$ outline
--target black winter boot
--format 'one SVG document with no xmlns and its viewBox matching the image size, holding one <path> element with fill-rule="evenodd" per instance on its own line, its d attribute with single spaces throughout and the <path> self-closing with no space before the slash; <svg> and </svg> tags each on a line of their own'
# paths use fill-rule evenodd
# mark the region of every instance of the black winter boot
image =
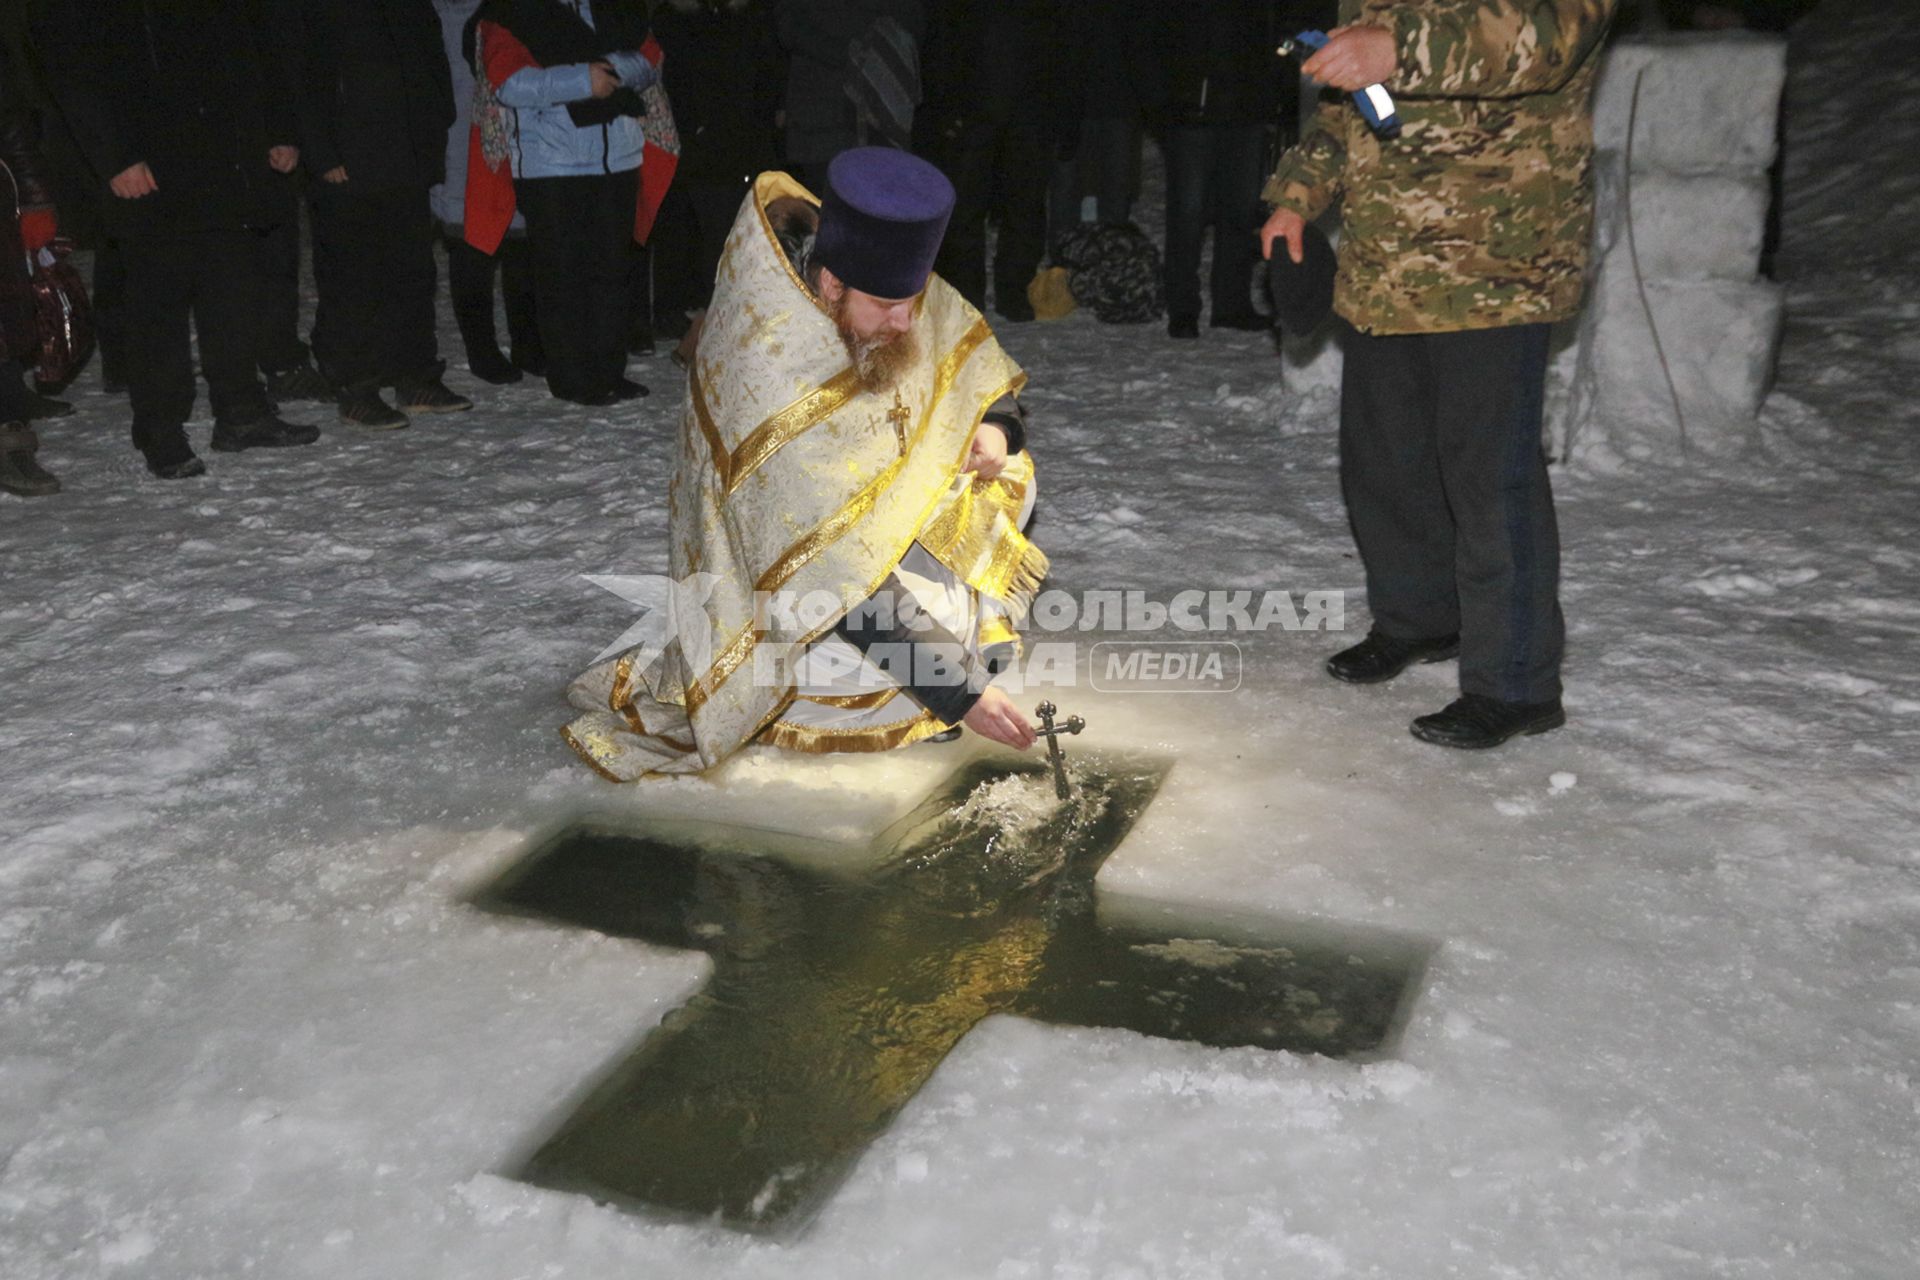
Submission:
<svg viewBox="0 0 1920 1280">
<path fill-rule="evenodd" d="M 44 496 L 59 492 L 61 486 L 59 480 L 39 465 L 35 457 L 38 446 L 37 434 L 23 422 L 0 423 L 0 489 L 23 497 Z"/>
<path fill-rule="evenodd" d="M 1327 660 L 1326 669 L 1333 678 L 1347 683 L 1362 684 L 1380 683 L 1392 679 L 1415 662 L 1432 663 L 1455 657 L 1459 651 L 1459 636 L 1455 634 L 1423 640 L 1403 640 L 1387 636 L 1374 628 L 1363 641 L 1336 654 Z"/>
</svg>

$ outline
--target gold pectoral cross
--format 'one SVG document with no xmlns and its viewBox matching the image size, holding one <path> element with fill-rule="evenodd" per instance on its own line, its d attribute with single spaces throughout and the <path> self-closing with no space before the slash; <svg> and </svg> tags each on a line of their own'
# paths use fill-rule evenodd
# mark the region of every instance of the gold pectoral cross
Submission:
<svg viewBox="0 0 1920 1280">
<path fill-rule="evenodd" d="M 893 426 L 897 437 L 899 449 L 902 456 L 907 452 L 907 425 L 911 418 L 911 410 L 904 402 L 899 391 L 896 388 L 893 408 L 887 412 L 886 417 Z"/>
</svg>

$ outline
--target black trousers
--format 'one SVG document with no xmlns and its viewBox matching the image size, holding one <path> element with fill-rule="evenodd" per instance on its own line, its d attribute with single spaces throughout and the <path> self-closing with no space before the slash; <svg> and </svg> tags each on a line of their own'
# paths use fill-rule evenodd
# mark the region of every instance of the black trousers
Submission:
<svg viewBox="0 0 1920 1280">
<path fill-rule="evenodd" d="M 498 270 L 511 350 L 518 352 L 538 352 L 540 348 L 536 324 L 536 309 L 530 248 L 525 237 L 506 238 L 491 256 L 468 244 L 461 234 L 449 234 L 442 237 L 448 261 L 449 289 L 453 311 L 470 363 L 476 355 L 499 355 L 493 281 Z"/>
<path fill-rule="evenodd" d="M 260 275 L 260 309 L 257 338 L 259 346 L 258 363 L 262 372 L 281 372 L 307 363 L 308 347 L 300 338 L 300 241 L 298 217 L 289 216 L 285 222 L 255 233 Z"/>
<path fill-rule="evenodd" d="M 126 378 L 125 271 L 123 250 L 117 238 L 103 238 L 95 253 L 91 298 L 97 343 L 103 379 L 125 383 Z"/>
<path fill-rule="evenodd" d="M 1541 437 L 1550 327 L 1524 325 L 1446 333 L 1381 336 L 1346 332 L 1340 435 L 1341 480 L 1351 524 L 1365 566 L 1368 600 L 1376 627 L 1396 639 L 1426 639 L 1460 632 L 1460 689 L 1507 701 L 1542 702 L 1559 696 L 1564 627 L 1558 600 L 1559 539 Z"/>
<path fill-rule="evenodd" d="M 320 371 L 338 388 L 375 388 L 440 373 L 436 333 L 436 265 L 433 252 L 434 227 L 426 186 L 367 188 L 316 181 L 310 187 L 314 273 L 318 296 L 312 346 Z"/>
<path fill-rule="evenodd" d="M 637 194 L 637 172 L 515 180 L 516 201 L 526 220 L 533 265 L 536 317 L 546 356 L 548 388 L 557 398 L 590 399 L 611 391 L 624 374 L 631 295 L 629 254 Z"/>
<path fill-rule="evenodd" d="M 194 405 L 196 390 L 189 323 L 198 336 L 200 358 L 216 423 L 252 422 L 272 411 L 256 367 L 260 286 L 256 232 L 238 229 L 122 238 L 118 243 L 124 276 L 123 355 L 133 414 L 132 439 L 143 451 L 177 442 Z"/>
<path fill-rule="evenodd" d="M 1214 319 L 1236 318 L 1252 311 L 1251 290 L 1255 262 L 1263 138 L 1260 124 L 1170 126 L 1161 137 L 1167 176 L 1167 234 L 1164 274 L 1167 308 L 1171 317 L 1197 318 L 1201 307 L 1198 274 L 1204 235 L 1209 227 L 1214 231 L 1213 263 L 1210 275 L 1211 313 Z"/>
<path fill-rule="evenodd" d="M 1053 157 L 1043 128 L 1036 122 L 997 123 L 978 121 L 967 124 L 943 151 L 941 166 L 955 185 L 956 203 L 938 259 L 938 272 L 976 308 L 985 308 L 987 221 L 992 216 L 998 228 L 993 274 L 995 304 L 1004 311 L 1016 298 L 1021 303 L 1046 251 L 1048 189 Z"/>
<path fill-rule="evenodd" d="M 710 305 L 717 268 L 728 235 L 748 190 L 745 181 L 676 180 L 664 199 L 651 240 L 654 311 L 657 331 L 675 338 L 685 331 L 685 315 Z"/>
</svg>

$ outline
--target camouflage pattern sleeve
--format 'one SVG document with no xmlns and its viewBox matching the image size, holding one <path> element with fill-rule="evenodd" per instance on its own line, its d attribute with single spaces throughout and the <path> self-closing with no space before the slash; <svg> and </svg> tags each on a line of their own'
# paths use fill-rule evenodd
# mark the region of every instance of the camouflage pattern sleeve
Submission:
<svg viewBox="0 0 1920 1280">
<path fill-rule="evenodd" d="M 1346 159 L 1344 125 L 1353 108 L 1344 104 L 1322 103 L 1316 110 L 1298 142 L 1283 153 L 1261 196 L 1270 205 L 1290 209 L 1312 222 L 1341 196 Z"/>
<path fill-rule="evenodd" d="M 1500 98 L 1555 92 L 1565 86 L 1604 35 L 1617 0 L 1401 0 L 1392 4 L 1366 3 L 1364 20 L 1394 32 L 1399 62 L 1388 88 L 1407 95 L 1470 98 Z"/>
</svg>

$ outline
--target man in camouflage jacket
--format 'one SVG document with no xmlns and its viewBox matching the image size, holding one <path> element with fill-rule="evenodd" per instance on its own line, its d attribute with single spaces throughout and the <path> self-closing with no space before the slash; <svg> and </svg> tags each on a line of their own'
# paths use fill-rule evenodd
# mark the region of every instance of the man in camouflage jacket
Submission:
<svg viewBox="0 0 1920 1280">
<path fill-rule="evenodd" d="M 1559 674 L 1564 628 L 1558 603 L 1558 537 L 1540 436 L 1550 325 L 1579 309 L 1592 220 L 1590 104 L 1602 43 L 1616 0 L 1341 0 L 1342 25 L 1303 70 L 1342 92 L 1383 82 L 1398 106 L 1403 132 L 1394 140 L 1379 139 L 1347 98 L 1323 104 L 1298 144 L 1282 157 L 1263 194 L 1274 210 L 1261 234 L 1268 257 L 1277 238 L 1297 263 L 1304 225 L 1339 202 L 1341 235 L 1334 307 L 1347 325 L 1341 431 L 1342 488 L 1366 571 L 1373 628 L 1366 640 L 1329 660 L 1330 674 L 1355 684 L 1388 680 L 1412 663 L 1460 655 L 1460 700 L 1413 723 L 1415 736 L 1448 746 L 1485 747 L 1564 724 Z"/>
</svg>

